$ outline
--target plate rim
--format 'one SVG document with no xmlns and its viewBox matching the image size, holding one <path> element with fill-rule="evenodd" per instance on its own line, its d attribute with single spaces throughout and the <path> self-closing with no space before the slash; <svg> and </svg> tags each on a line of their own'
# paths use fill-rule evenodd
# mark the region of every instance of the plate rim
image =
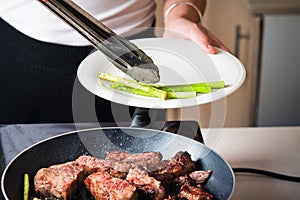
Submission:
<svg viewBox="0 0 300 200">
<path fill-rule="evenodd" d="M 156 109 L 166 109 L 181 108 L 200 105 L 211 103 L 226 97 L 233 93 L 240 88 L 243 84 L 246 78 L 246 71 L 244 66 L 240 60 L 233 55 L 221 49 L 216 47 L 219 52 L 224 54 L 236 63 L 238 70 L 240 76 L 231 88 L 226 90 L 226 88 L 219 90 L 219 93 L 222 91 L 224 93 L 220 95 L 217 91 L 207 94 L 202 94 L 194 98 L 184 99 L 172 99 L 164 100 L 156 98 L 150 97 L 144 97 L 137 95 L 132 94 L 126 95 L 120 91 L 115 92 L 99 85 L 98 80 L 96 80 L 97 84 L 96 86 L 91 86 L 85 79 L 82 72 L 86 62 L 93 56 L 96 54 L 100 54 L 104 58 L 106 57 L 97 50 L 91 53 L 86 57 L 82 61 L 79 65 L 77 72 L 77 76 L 79 81 L 83 86 L 86 89 L 93 94 L 99 97 L 115 103 L 123 104 L 123 105 Z M 142 39 L 131 40 L 134 44 L 138 45 L 145 42 L 147 43 L 161 40 L 173 42 L 179 41 L 180 42 L 184 41 L 188 43 L 194 42 L 192 41 L 183 39 L 165 38 L 146 38 Z M 126 97 L 126 100 L 130 99 L 130 101 L 121 101 L 119 97 Z M 207 55 L 211 57 L 218 54 L 209 54 Z M 99 91 L 99 88 L 104 88 L 104 91 Z M 97 79 L 97 74 L 95 74 L 95 79 Z M 118 98 L 113 98 L 116 94 Z M 105 61 L 109 64 L 108 60 Z M 144 48 L 149 48 L 148 46 Z"/>
</svg>

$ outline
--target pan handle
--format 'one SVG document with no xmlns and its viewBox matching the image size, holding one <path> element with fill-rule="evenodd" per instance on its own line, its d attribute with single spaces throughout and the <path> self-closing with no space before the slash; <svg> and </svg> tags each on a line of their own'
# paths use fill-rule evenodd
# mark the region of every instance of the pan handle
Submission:
<svg viewBox="0 0 300 200">
<path fill-rule="evenodd" d="M 186 120 L 188 121 L 167 121 L 164 126 L 162 130 L 168 132 L 181 135 L 195 140 L 203 144 L 204 144 L 204 142 L 200 128 L 198 122 L 190 120 Z"/>
<path fill-rule="evenodd" d="M 142 127 L 169 132 L 176 134 L 182 135 L 189 138 L 193 139 L 199 142 L 204 144 L 204 142 L 200 128 L 198 122 L 194 121 L 167 121 L 166 116 L 166 110 L 162 109 L 157 109 L 151 110 L 148 108 L 131 107 L 131 115 L 132 119 L 130 127 Z"/>
<path fill-rule="evenodd" d="M 166 122 L 166 110 L 164 109 L 153 109 L 137 107 L 131 107 L 132 111 L 130 112 L 132 113 L 131 116 L 132 119 L 130 127 L 140 127 L 152 129 L 161 130 Z"/>
<path fill-rule="evenodd" d="M 132 119 L 130 127 L 144 127 L 150 124 L 151 120 L 150 116 L 149 115 L 149 109 L 147 108 L 134 108 L 134 109 L 133 113 L 131 117 L 132 117 Z"/>
</svg>

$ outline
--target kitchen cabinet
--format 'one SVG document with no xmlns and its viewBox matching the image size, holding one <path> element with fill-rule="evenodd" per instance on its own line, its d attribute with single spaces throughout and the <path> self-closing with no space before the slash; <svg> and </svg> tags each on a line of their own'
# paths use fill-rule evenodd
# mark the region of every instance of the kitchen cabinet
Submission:
<svg viewBox="0 0 300 200">
<path fill-rule="evenodd" d="M 261 59 L 260 81 L 257 109 L 257 117 L 256 126 L 273 126 L 277 125 L 282 126 L 300 126 L 300 81 L 299 77 L 300 71 L 299 59 L 300 53 L 300 42 L 299 38 L 300 32 L 300 14 L 265 14 L 263 18 L 262 44 Z"/>
<path fill-rule="evenodd" d="M 299 88 L 300 82 L 298 78 L 300 71 L 298 62 L 300 41 L 298 38 L 300 34 L 300 0 L 226 0 L 224 1 L 208 1 L 207 11 L 204 22 L 207 28 L 217 35 L 231 50 L 239 49 L 238 56 L 246 68 L 247 76 L 245 83 L 238 91 L 226 99 L 226 114 L 224 126 L 296 126 L 300 124 L 300 114 L 299 105 L 300 99 Z M 200 112 L 200 123 L 205 122 L 205 127 L 207 124 L 211 105 L 205 105 Z M 234 27 L 238 28 L 234 33 Z"/>
<path fill-rule="evenodd" d="M 300 40 L 298 39 L 300 32 L 300 0 L 246 0 L 247 4 L 252 14 L 258 16 L 262 19 L 261 34 L 261 44 L 259 82 L 257 101 L 256 126 L 296 126 L 300 124 L 300 119 L 299 100 L 300 102 L 299 86 L 300 82 L 297 75 L 300 73 L 298 57 L 300 56 L 299 51 Z"/>
</svg>

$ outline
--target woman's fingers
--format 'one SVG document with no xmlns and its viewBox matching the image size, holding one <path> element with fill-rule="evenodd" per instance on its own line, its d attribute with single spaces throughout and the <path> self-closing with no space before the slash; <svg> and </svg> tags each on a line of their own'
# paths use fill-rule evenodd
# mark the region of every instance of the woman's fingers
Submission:
<svg viewBox="0 0 300 200">
<path fill-rule="evenodd" d="M 181 18 L 167 24 L 166 28 L 170 29 L 173 31 L 182 35 L 198 44 L 204 51 L 208 53 L 213 54 L 217 53 L 217 51 L 215 47 L 217 47 L 231 53 L 231 51 L 214 35 L 203 26 L 201 24 L 197 24 L 184 18 Z M 173 34 L 166 34 L 163 36 L 167 37 L 171 37 L 169 36 Z"/>
<path fill-rule="evenodd" d="M 197 28 L 191 30 L 190 33 L 190 39 L 197 43 L 200 46 L 208 53 L 214 54 L 218 52 L 217 51 L 215 47 L 217 47 L 231 53 L 231 51 L 214 35 L 204 27 L 198 23 Z"/>
</svg>

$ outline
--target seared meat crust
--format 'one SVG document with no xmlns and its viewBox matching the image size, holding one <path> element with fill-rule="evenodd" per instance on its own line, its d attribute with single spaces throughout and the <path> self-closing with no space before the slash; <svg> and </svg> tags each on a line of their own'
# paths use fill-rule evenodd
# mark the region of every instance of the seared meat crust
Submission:
<svg viewBox="0 0 300 200">
<path fill-rule="evenodd" d="M 86 187 L 96 199 L 106 200 L 111 199 L 134 199 L 152 200 L 173 199 L 186 199 L 190 200 L 207 199 L 205 200 L 213 199 L 213 196 L 208 193 L 204 190 L 203 186 L 212 173 L 212 171 L 195 171 L 195 163 L 188 152 L 179 152 L 172 158 L 168 160 L 162 160 L 162 155 L 158 152 L 148 152 L 135 154 L 131 154 L 123 152 L 109 152 L 104 160 L 88 155 L 79 156 L 75 161 L 51 166 L 48 168 L 43 168 L 38 171 L 34 179 L 35 190 L 45 197 L 61 199 L 65 200 L 72 199 L 78 192 L 81 187 Z"/>
<path fill-rule="evenodd" d="M 83 183 L 84 179 L 86 176 L 84 168 L 75 164 L 74 162 L 68 162 L 63 164 L 54 165 L 48 168 L 43 168 L 38 171 L 34 178 L 34 186 L 36 191 L 42 195 L 46 197 L 56 197 L 57 199 L 61 199 L 65 200 L 70 199 L 75 196 L 79 189 Z"/>
<path fill-rule="evenodd" d="M 86 155 L 82 155 L 74 161 L 79 165 L 84 167 L 88 174 L 90 174 L 96 172 L 107 172 L 111 174 L 112 176 L 120 178 L 126 178 L 126 176 L 130 168 L 132 168 L 132 164 L 120 161 L 114 161 L 110 160 L 98 159 L 98 158 Z"/>
<path fill-rule="evenodd" d="M 139 169 L 131 169 L 128 174 L 126 178 L 126 180 L 135 186 L 138 190 L 140 199 L 163 200 L 161 199 L 163 199 L 165 195 L 165 191 L 163 186 L 162 186 L 161 182 L 149 176 L 145 173 L 141 173 Z"/>
<path fill-rule="evenodd" d="M 178 152 L 174 157 L 169 160 L 165 160 L 161 161 L 157 167 L 148 171 L 149 175 L 160 181 L 162 181 L 164 185 L 168 185 L 177 177 L 182 176 L 195 170 L 195 164 L 192 160 L 190 154 L 187 152 Z"/>
<path fill-rule="evenodd" d="M 190 173 L 189 172 L 189 177 L 193 179 L 195 182 L 195 184 L 202 184 L 206 182 L 209 178 L 211 176 L 212 172 L 211 170 L 205 171 L 199 170 L 201 171 L 194 171 Z"/>
<path fill-rule="evenodd" d="M 100 171 L 104 172 L 109 171 L 111 166 L 110 167 L 110 162 L 90 156 L 87 155 L 83 155 L 79 157 L 74 161 L 78 166 L 82 166 L 85 170 L 87 174 L 89 174 Z"/>
<path fill-rule="evenodd" d="M 86 178 L 84 182 L 86 186 L 96 200 L 132 200 L 137 199 L 136 187 L 132 185 L 125 180 L 113 177 L 109 174 L 104 172 L 98 172 L 90 175 Z"/>
<path fill-rule="evenodd" d="M 133 154 L 124 152 L 119 152 L 113 151 L 115 152 L 111 152 L 107 153 L 106 160 L 116 161 L 120 161 L 124 162 L 129 163 L 135 166 L 141 166 L 147 170 L 148 168 L 152 168 L 158 165 L 162 159 L 162 156 L 160 152 L 146 152 Z"/>
<path fill-rule="evenodd" d="M 185 184 L 181 186 L 180 191 L 178 195 L 178 197 L 188 200 L 212 200 L 215 198 L 212 195 L 204 191 L 200 188 L 198 188 L 188 184 Z"/>
</svg>

